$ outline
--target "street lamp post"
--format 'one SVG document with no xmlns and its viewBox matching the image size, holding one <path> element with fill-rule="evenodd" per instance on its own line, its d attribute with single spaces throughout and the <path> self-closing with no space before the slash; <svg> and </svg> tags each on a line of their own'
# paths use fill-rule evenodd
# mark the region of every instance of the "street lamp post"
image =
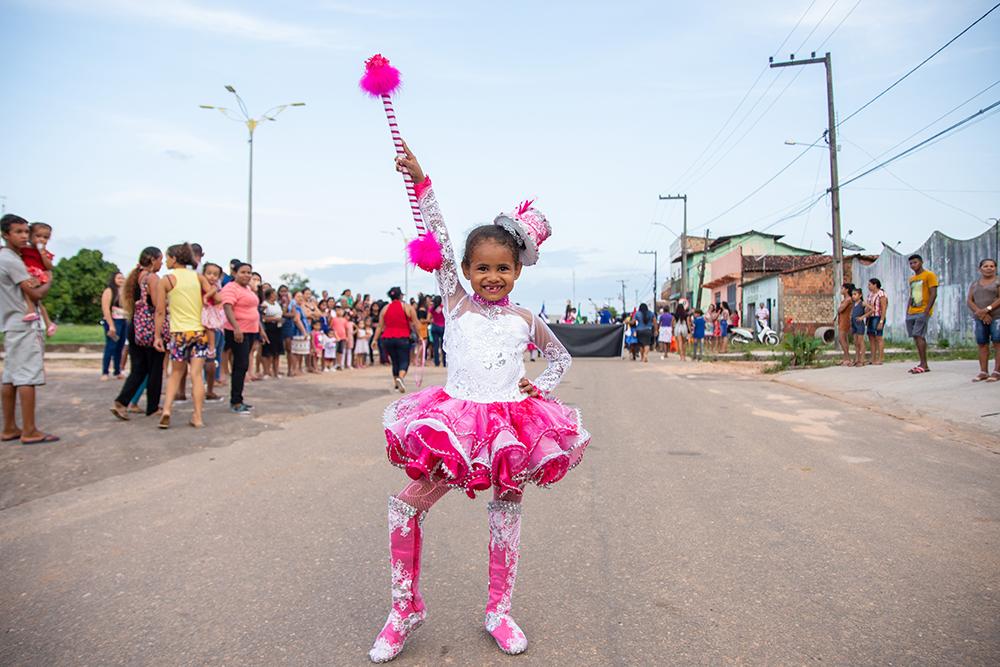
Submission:
<svg viewBox="0 0 1000 667">
<path fill-rule="evenodd" d="M 675 195 L 659 196 L 659 200 L 683 200 L 683 230 L 680 237 L 681 251 L 681 263 L 682 267 L 681 276 L 681 299 L 687 299 L 687 204 L 688 198 L 686 194 L 679 194 Z M 653 223 L 659 225 L 666 227 L 661 223 Z"/>
<path fill-rule="evenodd" d="M 277 115 L 289 107 L 298 107 L 305 106 L 305 102 L 298 102 L 280 105 L 273 107 L 257 118 L 251 117 L 242 99 L 231 84 L 224 88 L 235 96 L 239 107 L 239 113 L 227 108 L 210 105 L 198 105 L 204 109 L 217 110 L 227 118 L 244 124 L 248 131 L 249 161 L 248 189 L 247 230 L 247 240 L 246 261 L 252 264 L 253 224 L 253 142 L 255 129 L 264 121 L 275 121 Z"/>
</svg>

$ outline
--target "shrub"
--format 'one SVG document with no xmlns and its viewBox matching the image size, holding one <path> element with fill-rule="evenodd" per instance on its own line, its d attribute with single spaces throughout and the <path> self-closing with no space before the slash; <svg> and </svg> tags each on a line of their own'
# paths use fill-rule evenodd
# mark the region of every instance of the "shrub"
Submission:
<svg viewBox="0 0 1000 667">
<path fill-rule="evenodd" d="M 784 347 L 791 352 L 790 365 L 797 367 L 806 366 L 814 364 L 819 350 L 824 345 L 821 340 L 813 336 L 806 334 L 797 332 L 786 336 L 784 343 Z"/>
</svg>

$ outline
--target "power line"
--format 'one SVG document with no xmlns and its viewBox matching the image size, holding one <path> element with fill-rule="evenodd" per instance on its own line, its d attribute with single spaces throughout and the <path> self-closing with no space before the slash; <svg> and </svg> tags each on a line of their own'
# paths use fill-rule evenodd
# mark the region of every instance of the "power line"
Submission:
<svg viewBox="0 0 1000 667">
<path fill-rule="evenodd" d="M 984 14 L 956 35 L 917 65 L 911 69 L 885 89 L 839 122 L 838 127 L 852 118 L 883 96 L 919 69 L 953 43 L 998 8 L 1000 8 L 999 2 Z"/>
<path fill-rule="evenodd" d="M 907 187 L 899 190 L 916 192 L 924 197 L 980 221 L 984 218 L 967 210 L 936 197 L 921 189 L 914 186 L 890 170 L 886 166 L 885 170 L 890 176 Z M 848 139 L 844 138 L 844 140 L 863 152 L 870 157 L 874 157 L 868 151 L 858 144 Z"/>
<path fill-rule="evenodd" d="M 811 146 L 806 146 L 800 153 L 773 175 L 738 201 L 717 215 L 701 224 L 692 228 L 691 231 L 703 228 L 715 221 L 726 215 L 744 203 L 763 189 L 775 180 L 805 155 Z M 822 135 L 815 140 L 817 141 L 822 138 Z"/>
<path fill-rule="evenodd" d="M 699 182 L 724 160 L 749 134 L 770 111 L 801 74 L 803 70 L 799 69 L 795 74 L 767 107 L 747 129 L 741 137 L 734 143 L 705 171 L 694 180 L 687 185 L 688 188 Z"/>
<path fill-rule="evenodd" d="M 679 185 L 712 146 L 738 112 L 769 68 L 764 66 L 736 106 L 719 129 L 701 152 L 675 181 Z M 801 24 L 818 0 L 812 0 L 795 24 L 775 50 L 774 56 L 781 50 Z M 671 192 L 678 188 L 670 188 Z"/>
<path fill-rule="evenodd" d="M 833 9 L 839 2 L 839 0 L 834 0 L 834 1 L 806 37 L 796 50 L 796 52 L 800 51 L 805 45 L 819 27 L 822 24 Z"/>
<path fill-rule="evenodd" d="M 818 52 L 825 45 L 840 28 L 853 13 L 861 3 L 862 0 L 858 0 L 844 16 L 834 29 L 832 30 L 816 49 Z"/>
<path fill-rule="evenodd" d="M 926 130 L 945 118 L 990 90 L 1000 84 L 999 79 L 949 110 L 921 128 L 912 133 L 889 148 L 883 151 L 861 166 L 859 170 L 866 167 L 905 143 L 922 132 Z"/>
<path fill-rule="evenodd" d="M 884 161 L 873 167 L 839 184 L 841 189 L 846 186 L 880 169 L 897 160 L 902 158 L 939 139 L 951 132 L 984 115 L 1000 105 L 1000 100 L 997 101 L 973 114 L 926 139 Z"/>
</svg>

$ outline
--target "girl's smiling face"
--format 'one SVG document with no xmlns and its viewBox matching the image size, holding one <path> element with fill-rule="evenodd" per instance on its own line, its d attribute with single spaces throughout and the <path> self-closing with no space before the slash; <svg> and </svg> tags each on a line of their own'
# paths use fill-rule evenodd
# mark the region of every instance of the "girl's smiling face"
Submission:
<svg viewBox="0 0 1000 667">
<path fill-rule="evenodd" d="M 488 301 L 499 301 L 510 294 L 519 275 L 522 267 L 509 247 L 492 239 L 487 238 L 479 241 L 472 250 L 469 262 L 462 264 L 463 274 L 470 282 L 475 293 Z"/>
</svg>

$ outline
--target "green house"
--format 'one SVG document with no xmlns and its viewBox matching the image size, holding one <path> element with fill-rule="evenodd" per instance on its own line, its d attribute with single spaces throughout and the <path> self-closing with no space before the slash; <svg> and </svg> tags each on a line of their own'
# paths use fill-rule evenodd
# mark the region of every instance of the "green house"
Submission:
<svg viewBox="0 0 1000 667">
<path fill-rule="evenodd" d="M 746 232 L 709 239 L 705 251 L 705 238 L 688 236 L 687 270 L 688 300 L 691 305 L 698 301 L 694 296 L 699 288 L 703 289 L 702 306 L 708 305 L 711 299 L 711 292 L 701 286 L 712 281 L 712 262 L 741 247 L 743 256 L 781 255 L 818 255 L 820 252 L 791 245 L 782 241 L 783 236 L 750 230 Z M 681 267 L 681 257 L 680 242 L 678 238 L 671 247 L 672 263 L 671 267 L 672 283 L 676 288 L 670 298 L 680 298 L 679 290 Z M 701 279 L 701 268 L 704 256 L 704 280 Z"/>
</svg>

